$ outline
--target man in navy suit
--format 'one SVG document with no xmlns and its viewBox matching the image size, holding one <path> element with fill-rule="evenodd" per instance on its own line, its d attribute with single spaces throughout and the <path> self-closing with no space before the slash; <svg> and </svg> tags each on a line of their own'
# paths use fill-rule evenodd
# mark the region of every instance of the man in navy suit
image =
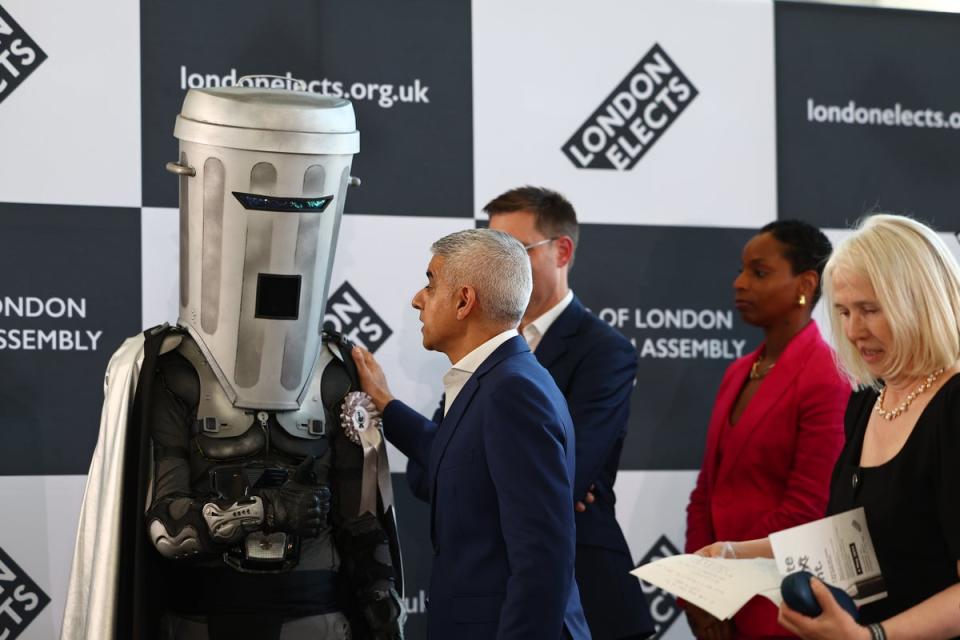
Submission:
<svg viewBox="0 0 960 640">
<path fill-rule="evenodd" d="M 586 617 L 594 640 L 644 639 L 655 631 L 639 582 L 627 573 L 634 567 L 627 543 L 615 517 L 615 495 L 613 489 L 628 422 L 630 396 L 637 367 L 636 352 L 629 340 L 587 311 L 569 288 L 568 275 L 579 239 L 579 228 L 574 208 L 562 195 L 547 189 L 527 186 L 506 191 L 483 207 L 490 218 L 490 228 L 505 231 L 520 241 L 529 252 L 534 288 L 519 328 L 541 365 L 548 369 L 567 401 L 576 432 L 576 469 L 575 480 L 577 543 L 576 576 Z M 412 460 L 408 466 L 408 480 L 417 495 L 427 500 L 421 469 Z"/>
<path fill-rule="evenodd" d="M 507 234 L 489 229 L 472 229 L 448 235 L 434 243 L 425 286 L 413 297 L 413 306 L 420 312 L 424 348 L 445 353 L 453 365 L 444 378 L 445 402 L 443 419 L 438 425 L 392 397 L 382 371 L 368 351 L 356 348 L 354 354 L 363 388 L 383 415 L 385 436 L 406 455 L 426 468 L 431 500 L 431 535 L 434 551 L 428 610 L 428 637 L 435 640 L 508 639 L 590 639 L 574 578 L 575 548 L 573 489 L 575 444 L 573 425 L 563 397 L 549 373 L 538 363 L 517 330 L 532 289 L 530 262 L 522 245 Z"/>
</svg>

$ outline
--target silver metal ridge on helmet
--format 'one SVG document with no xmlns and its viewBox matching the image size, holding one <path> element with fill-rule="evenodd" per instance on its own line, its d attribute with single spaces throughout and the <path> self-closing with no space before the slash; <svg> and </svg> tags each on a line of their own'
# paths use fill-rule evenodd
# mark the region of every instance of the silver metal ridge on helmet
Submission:
<svg viewBox="0 0 960 640">
<path fill-rule="evenodd" d="M 359 135 L 351 102 L 307 92 L 236 87 L 189 90 L 173 133 L 179 140 L 179 161 L 167 165 L 180 179 L 180 324 L 186 327 L 210 364 L 233 405 L 242 408 L 293 410 L 300 406 L 321 349 L 321 330 L 330 276 L 353 156 L 359 149 Z"/>
</svg>

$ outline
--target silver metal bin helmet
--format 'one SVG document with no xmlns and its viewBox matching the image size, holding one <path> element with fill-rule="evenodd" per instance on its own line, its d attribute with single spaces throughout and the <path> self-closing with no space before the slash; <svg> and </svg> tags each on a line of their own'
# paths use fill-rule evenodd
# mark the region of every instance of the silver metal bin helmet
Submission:
<svg viewBox="0 0 960 640">
<path fill-rule="evenodd" d="M 299 407 L 321 349 L 321 328 L 340 219 L 342 215 L 353 155 L 359 151 L 359 135 L 351 102 L 307 92 L 229 87 L 188 91 L 173 134 L 180 140 L 179 162 L 167 164 L 169 170 L 180 175 L 180 324 L 187 328 L 209 362 L 232 403 L 241 408 L 288 410 Z"/>
</svg>

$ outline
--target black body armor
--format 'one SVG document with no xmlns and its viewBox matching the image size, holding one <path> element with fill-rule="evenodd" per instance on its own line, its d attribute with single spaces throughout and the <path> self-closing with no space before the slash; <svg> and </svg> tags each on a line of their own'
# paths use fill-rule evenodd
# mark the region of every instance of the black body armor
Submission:
<svg viewBox="0 0 960 640">
<path fill-rule="evenodd" d="M 301 409 L 294 411 L 245 410 L 233 407 L 191 336 L 172 328 L 165 339 L 154 375 L 148 418 L 153 454 L 153 469 L 146 526 L 154 546 L 171 564 L 169 610 L 178 615 L 223 618 L 257 612 L 285 619 L 343 611 L 350 619 L 354 638 L 401 638 L 402 612 L 399 555 L 392 513 L 383 513 L 383 504 L 361 505 L 365 450 L 345 435 L 340 416 L 344 396 L 359 387 L 347 340 L 324 333 L 322 353 Z"/>
</svg>

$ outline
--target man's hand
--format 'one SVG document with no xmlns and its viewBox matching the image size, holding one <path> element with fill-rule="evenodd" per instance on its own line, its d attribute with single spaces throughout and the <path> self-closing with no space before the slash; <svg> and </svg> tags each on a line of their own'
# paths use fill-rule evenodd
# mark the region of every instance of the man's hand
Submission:
<svg viewBox="0 0 960 640">
<path fill-rule="evenodd" d="M 382 414 L 387 404 L 395 398 L 388 388 L 386 379 L 382 369 L 369 351 L 359 346 L 355 346 L 352 351 L 352 356 L 357 368 L 362 391 L 368 394 L 376 407 Z"/>
<path fill-rule="evenodd" d="M 586 511 L 588 505 L 592 504 L 596 501 L 594 493 L 595 485 L 591 485 L 582 501 L 575 501 L 575 511 L 581 513 Z"/>
</svg>

